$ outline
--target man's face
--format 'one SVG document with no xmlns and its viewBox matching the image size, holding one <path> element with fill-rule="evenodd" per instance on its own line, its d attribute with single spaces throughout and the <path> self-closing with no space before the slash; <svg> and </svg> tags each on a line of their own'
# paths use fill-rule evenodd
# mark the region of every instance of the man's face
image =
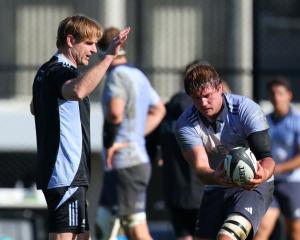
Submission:
<svg viewBox="0 0 300 240">
<path fill-rule="evenodd" d="M 87 40 L 76 43 L 74 43 L 72 48 L 71 49 L 72 56 L 75 61 L 77 65 L 88 65 L 91 55 L 96 53 L 97 52 L 96 43 L 96 39 L 91 39 L 93 40 Z"/>
<path fill-rule="evenodd" d="M 202 115 L 209 119 L 215 119 L 218 115 L 222 108 L 223 102 L 223 88 L 221 84 L 217 89 L 213 88 L 212 86 L 208 86 L 200 90 L 191 96 L 195 106 L 199 110 Z"/>
<path fill-rule="evenodd" d="M 292 94 L 285 86 L 279 85 L 274 85 L 271 89 L 271 101 L 273 105 L 275 112 L 282 113 L 284 113 L 288 111 L 292 98 Z"/>
</svg>

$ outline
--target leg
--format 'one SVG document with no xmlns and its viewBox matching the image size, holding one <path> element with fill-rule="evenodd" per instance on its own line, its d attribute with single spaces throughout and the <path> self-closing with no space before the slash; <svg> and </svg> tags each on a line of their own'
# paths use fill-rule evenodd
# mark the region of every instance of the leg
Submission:
<svg viewBox="0 0 300 240">
<path fill-rule="evenodd" d="M 248 236 L 252 228 L 252 225 L 249 220 L 240 214 L 236 213 L 233 213 L 228 216 L 217 235 L 217 240 L 245 240 Z"/>
<path fill-rule="evenodd" d="M 97 238 L 103 240 L 114 239 L 117 237 L 120 227 L 120 219 L 113 215 L 109 209 L 105 207 L 100 206 L 97 211 L 96 221 L 97 233 Z"/>
<path fill-rule="evenodd" d="M 90 235 L 87 231 L 87 233 L 78 234 L 70 233 L 50 233 L 49 236 L 49 240 L 89 240 Z"/>
<path fill-rule="evenodd" d="M 287 228 L 287 232 L 290 237 L 291 240 L 300 240 L 300 219 L 292 220 L 287 219 L 286 222 Z"/>
<path fill-rule="evenodd" d="M 176 238 L 176 240 L 193 240 L 193 237 L 190 235 L 187 236 Z"/>
<path fill-rule="evenodd" d="M 49 233 L 49 240 L 75 240 L 77 238 L 77 234 L 71 233 Z"/>
<path fill-rule="evenodd" d="M 194 233 L 195 231 L 195 227 L 199 210 L 200 209 L 194 209 L 174 208 L 170 208 L 171 218 L 172 225 L 175 232 L 176 238 L 176 240 L 193 240 Z"/>
<path fill-rule="evenodd" d="M 127 236 L 130 240 L 152 240 L 146 220 L 146 214 L 143 212 L 139 213 L 136 213 L 129 216 L 122 218 L 121 223 L 124 229 Z"/>
<path fill-rule="evenodd" d="M 264 216 L 261 221 L 260 225 L 256 234 L 254 238 L 254 240 L 268 240 L 275 226 L 277 220 L 280 214 L 280 212 L 278 208 L 269 208 Z"/>
</svg>

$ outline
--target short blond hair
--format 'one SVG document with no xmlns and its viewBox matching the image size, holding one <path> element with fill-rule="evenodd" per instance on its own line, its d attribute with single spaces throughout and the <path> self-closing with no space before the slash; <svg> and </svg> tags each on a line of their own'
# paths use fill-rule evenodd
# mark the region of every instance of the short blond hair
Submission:
<svg viewBox="0 0 300 240">
<path fill-rule="evenodd" d="M 57 48 L 59 48 L 64 47 L 66 43 L 66 38 L 68 34 L 72 35 L 75 39 L 75 40 L 79 42 L 82 41 L 89 39 L 96 39 L 96 41 L 100 40 L 102 36 L 103 32 L 101 25 L 94 20 L 91 19 L 82 15 L 73 15 L 75 16 L 70 16 L 61 21 L 58 28 L 57 33 L 57 39 L 56 44 Z"/>
</svg>

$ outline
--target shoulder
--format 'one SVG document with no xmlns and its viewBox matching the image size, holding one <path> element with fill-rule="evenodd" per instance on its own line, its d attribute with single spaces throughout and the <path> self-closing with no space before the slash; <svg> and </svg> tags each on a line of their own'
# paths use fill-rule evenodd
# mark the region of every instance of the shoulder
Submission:
<svg viewBox="0 0 300 240">
<path fill-rule="evenodd" d="M 290 112 L 290 117 L 298 121 L 300 121 L 300 114 L 296 109 L 292 108 Z"/>
<path fill-rule="evenodd" d="M 253 101 L 253 100 L 246 96 L 238 95 L 236 94 L 226 93 L 224 94 L 225 100 L 230 110 L 241 108 L 243 108 L 251 106 L 259 107 L 259 105 Z"/>
<path fill-rule="evenodd" d="M 248 97 L 234 94 L 229 94 L 227 93 L 223 96 L 225 96 L 225 99 L 228 109 L 229 112 L 236 115 L 251 115 L 255 113 L 259 113 L 265 116 L 265 114 L 262 109 L 258 104 Z"/>
<path fill-rule="evenodd" d="M 78 69 L 77 69 L 70 64 L 66 62 L 60 61 L 59 60 L 56 56 L 54 56 L 45 64 L 44 68 L 47 74 L 50 75 L 54 75 L 57 77 L 74 77 L 78 75 Z"/>
<path fill-rule="evenodd" d="M 294 131 L 299 131 L 300 133 L 300 113 L 296 111 L 296 110 L 292 108 L 290 111 L 290 112 L 287 117 L 288 117 L 288 122 L 290 126 L 294 126 L 292 127 L 296 130 Z"/>
<path fill-rule="evenodd" d="M 127 73 L 134 74 L 134 73 L 137 74 L 141 74 L 145 75 L 144 74 L 141 70 L 137 68 L 132 65 L 126 64 L 121 64 L 113 66 L 109 69 L 109 74 L 120 74 L 124 73 L 123 74 Z"/>
<path fill-rule="evenodd" d="M 176 128 L 179 129 L 183 127 L 192 127 L 196 125 L 197 125 L 199 118 L 197 110 L 194 105 L 191 105 L 180 115 L 176 122 Z"/>
</svg>

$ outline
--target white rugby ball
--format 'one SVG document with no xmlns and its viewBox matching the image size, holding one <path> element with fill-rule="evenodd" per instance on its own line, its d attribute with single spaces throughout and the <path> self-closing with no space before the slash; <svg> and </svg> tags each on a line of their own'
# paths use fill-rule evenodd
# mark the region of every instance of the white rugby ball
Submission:
<svg viewBox="0 0 300 240">
<path fill-rule="evenodd" d="M 231 179 L 234 183 L 236 183 L 240 185 L 243 185 L 249 182 L 249 180 L 253 179 L 256 173 L 257 169 L 257 162 L 256 158 L 252 152 L 249 148 L 241 147 L 238 147 L 231 149 L 227 155 L 224 161 L 224 168 L 226 172 L 227 177 Z"/>
</svg>

